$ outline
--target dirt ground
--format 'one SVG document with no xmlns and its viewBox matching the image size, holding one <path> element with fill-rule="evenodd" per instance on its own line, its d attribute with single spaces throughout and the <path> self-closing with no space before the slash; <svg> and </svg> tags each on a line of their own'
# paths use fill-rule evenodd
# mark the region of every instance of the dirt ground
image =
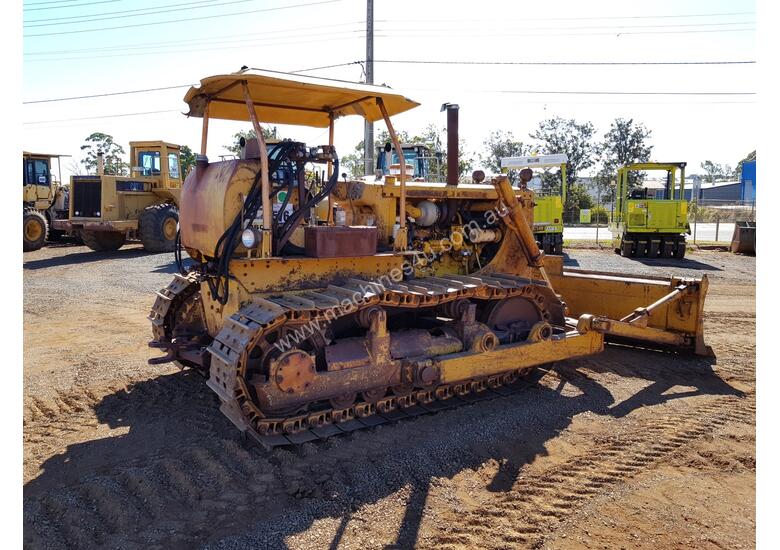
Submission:
<svg viewBox="0 0 780 550">
<path fill-rule="evenodd" d="M 172 255 L 151 255 L 131 246 L 110 254 L 94 253 L 83 247 L 61 246 L 24 254 L 24 538 L 28 548 L 477 548 L 752 548 L 755 541 L 755 258 L 702 250 L 681 261 L 630 260 L 599 250 L 569 250 L 567 265 L 604 271 L 711 276 L 704 329 L 718 359 L 696 358 L 611 346 L 601 356 L 564 362 L 536 371 L 519 393 L 290 449 L 264 450 L 245 441 L 217 409 L 217 399 L 198 376 L 169 366 L 148 366 L 150 326 L 146 317 L 156 291 L 166 285 L 175 270 Z"/>
</svg>

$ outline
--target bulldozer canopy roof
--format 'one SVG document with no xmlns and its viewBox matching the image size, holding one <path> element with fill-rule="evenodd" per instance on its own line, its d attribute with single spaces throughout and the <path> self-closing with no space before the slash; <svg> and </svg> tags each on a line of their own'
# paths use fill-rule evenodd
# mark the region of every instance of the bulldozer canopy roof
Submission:
<svg viewBox="0 0 780 550">
<path fill-rule="evenodd" d="M 383 118 L 375 99 L 381 98 L 390 117 L 420 105 L 385 86 L 376 86 L 322 78 L 308 77 L 273 71 L 247 70 L 232 74 L 212 76 L 202 79 L 199 86 L 190 87 L 183 100 L 189 105 L 188 116 L 203 117 L 207 103 L 209 105 L 208 118 L 249 121 L 249 113 L 245 102 L 242 83 L 246 81 L 259 122 L 324 127 L 329 126 L 331 113 L 334 118 L 350 115 L 360 115 L 372 123 Z"/>
<path fill-rule="evenodd" d="M 28 158 L 32 157 L 39 158 L 46 157 L 51 158 L 66 157 L 70 157 L 73 155 L 62 154 L 38 153 L 23 151 L 23 157 Z"/>
</svg>

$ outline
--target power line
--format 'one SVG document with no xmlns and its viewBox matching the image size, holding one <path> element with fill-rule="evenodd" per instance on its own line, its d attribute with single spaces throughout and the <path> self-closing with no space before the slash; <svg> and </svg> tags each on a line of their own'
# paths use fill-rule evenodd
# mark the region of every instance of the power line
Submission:
<svg viewBox="0 0 780 550">
<path fill-rule="evenodd" d="M 72 4 L 65 6 L 51 6 L 35 8 L 30 8 L 24 7 L 22 11 L 35 11 L 56 9 L 71 8 L 85 6 L 100 4 L 119 2 L 121 0 L 100 0 L 96 1 L 78 4 Z M 42 2 L 37 4 L 44 4 L 48 2 Z"/>
<path fill-rule="evenodd" d="M 185 84 L 183 85 L 175 85 L 163 87 L 132 90 L 126 90 L 97 94 L 78 96 L 74 96 L 59 98 L 52 98 L 39 100 L 35 100 L 23 102 L 23 104 L 32 104 L 78 100 L 123 95 L 154 92 L 158 91 L 193 87 L 196 84 Z M 328 68 L 351 65 L 362 63 L 359 61 L 321 67 L 317 67 L 299 70 L 290 72 L 292 74 Z M 274 73 L 279 71 L 270 71 Z"/>
<path fill-rule="evenodd" d="M 212 19 L 226 17 L 291 9 L 303 7 L 341 2 L 343 0 L 321 0 L 319 1 L 290 5 L 239 12 L 193 17 L 162 21 L 157 21 L 119 26 L 56 32 L 57 33 L 46 33 L 26 35 L 26 37 L 35 37 L 63 35 L 90 32 L 96 32 L 131 28 L 144 27 L 182 22 Z"/>
<path fill-rule="evenodd" d="M 459 61 L 437 60 L 373 60 L 377 63 L 414 64 L 455 65 L 511 65 L 534 66 L 663 66 L 686 65 L 731 65 L 756 64 L 756 60 L 720 61 L 671 61 L 625 62 L 552 62 L 542 61 L 538 62 L 534 61 Z"/>
<path fill-rule="evenodd" d="M 237 34 L 222 35 L 204 38 L 162 41 L 131 44 L 118 44 L 113 46 L 96 48 L 88 48 L 68 50 L 57 50 L 24 52 L 25 56 L 81 53 L 111 51 L 116 51 L 151 48 L 161 46 L 180 46 L 184 44 L 220 44 L 253 41 L 252 36 L 263 36 L 304 30 L 322 29 L 322 25 L 313 26 L 298 27 L 265 31 L 261 33 L 254 33 L 242 34 L 243 39 L 221 41 L 220 38 L 234 38 Z M 330 27 L 341 27 L 364 23 L 361 21 L 354 21 L 352 22 L 342 23 L 327 25 Z M 311 36 L 309 33 L 302 36 Z M 349 32 L 347 31 L 337 31 L 340 32 Z"/>
<path fill-rule="evenodd" d="M 692 14 L 676 14 L 654 15 L 628 16 L 599 16 L 577 17 L 564 17 L 550 18 L 546 17 L 532 18 L 502 18 L 500 22 L 515 21 L 566 21 L 599 20 L 640 19 L 684 18 L 707 17 L 734 16 L 735 15 L 755 15 L 754 11 L 746 12 L 728 12 L 714 13 Z M 414 22 L 407 19 L 391 19 L 386 21 L 409 24 L 407 23 Z M 436 22 L 463 22 L 463 19 L 437 19 Z M 470 18 L 468 22 L 475 22 L 484 21 L 495 22 L 495 18 L 485 19 L 474 19 Z"/>
<path fill-rule="evenodd" d="M 136 14 L 136 16 L 144 16 L 175 11 L 179 11 L 176 7 L 188 6 L 188 9 L 201 9 L 255 1 L 256 0 L 233 0 L 225 2 L 217 2 L 217 0 L 200 0 L 200 1 L 167 5 L 114 12 L 108 12 L 101 14 L 84 15 L 80 16 L 72 16 L 61 18 L 42 19 L 25 22 L 24 27 L 28 28 L 60 25 L 67 24 L 78 24 L 90 22 L 124 18 L 124 15 L 114 15 L 117 14 Z M 63 21 L 67 19 L 81 19 L 77 21 Z M 54 21 L 56 22 L 43 23 L 45 21 Z M 40 23 L 42 24 L 27 24 L 29 23 Z"/>
<path fill-rule="evenodd" d="M 641 29 L 664 28 L 697 27 L 708 27 L 742 25 L 754 25 L 756 21 L 728 21 L 724 22 L 694 23 L 672 24 L 632 25 L 621 24 L 613 25 L 562 26 L 544 27 L 538 27 L 523 25 L 518 31 L 524 33 L 528 31 L 585 30 L 618 29 Z M 386 29 L 380 29 L 386 32 L 391 32 L 395 30 L 401 30 L 405 32 L 416 32 L 421 30 L 438 32 L 467 31 L 471 31 L 475 30 L 473 25 L 462 26 L 458 27 L 439 27 L 426 25 L 421 27 L 414 28 L 407 26 L 401 29 L 396 26 L 391 26 Z M 502 25 L 498 30 L 514 30 Z"/>
<path fill-rule="evenodd" d="M 669 96 L 749 96 L 756 95 L 756 92 L 646 92 L 624 91 L 548 91 L 514 90 L 495 90 L 496 93 L 517 94 L 549 94 L 572 95 L 646 95 Z"/>
<path fill-rule="evenodd" d="M 308 72 L 325 69 L 340 67 L 354 65 L 362 65 L 364 61 L 354 61 L 350 62 L 323 66 L 306 69 L 298 70 L 294 71 L 290 71 L 291 74 L 295 74 L 299 73 Z"/>
<path fill-rule="evenodd" d="M 36 2 L 28 2 L 24 4 L 30 6 L 35 5 L 54 4 L 67 3 L 76 1 L 78 0 L 48 0 L 50 1 Z"/>
<path fill-rule="evenodd" d="M 150 111 L 144 112 L 125 113 L 87 117 L 79 117 L 67 119 L 51 120 L 24 122 L 23 125 L 31 125 L 52 123 L 77 121 L 84 120 L 92 120 L 109 118 L 113 118 L 134 116 L 156 114 L 176 112 L 181 112 L 176 109 L 171 109 L 169 110 Z"/>
<path fill-rule="evenodd" d="M 234 49 L 239 49 L 254 45 L 261 46 L 274 46 L 296 44 L 302 44 L 328 42 L 346 40 L 353 40 L 360 36 L 342 36 L 333 38 L 325 38 L 303 41 L 294 37 L 281 37 L 284 39 L 289 39 L 292 41 L 280 42 L 259 42 L 253 40 L 254 44 L 230 46 L 218 47 L 219 48 L 211 47 L 177 50 L 167 50 L 165 53 L 171 54 Z M 151 51 L 147 52 L 142 52 L 118 54 L 91 56 L 47 58 L 29 60 L 29 62 L 59 61 L 122 57 L 155 55 L 159 56 L 160 51 Z M 354 32 L 358 33 L 363 31 L 346 31 L 349 33 Z"/>
<path fill-rule="evenodd" d="M 190 87 L 191 83 L 184 85 L 179 85 L 155 88 L 121 91 L 89 95 L 58 98 L 54 98 L 38 100 L 28 101 L 23 102 L 23 104 L 34 104 L 66 101 L 86 99 L 123 95 L 152 92 Z"/>
<path fill-rule="evenodd" d="M 531 37 L 542 36 L 546 37 L 555 36 L 612 36 L 633 35 L 666 34 L 685 34 L 708 33 L 743 32 L 750 32 L 755 31 L 755 27 L 750 28 L 734 29 L 715 29 L 693 30 L 646 31 L 627 31 L 597 32 L 593 33 L 589 32 L 567 33 L 547 32 L 535 34 L 523 31 L 522 34 L 514 33 L 510 34 L 504 33 L 491 33 L 491 38 L 503 36 L 516 37 Z M 437 36 L 447 38 L 451 37 L 459 39 L 468 38 L 484 38 L 485 34 L 471 34 L 469 35 L 459 34 L 455 36 L 446 34 Z M 389 35 L 385 34 L 380 37 L 393 39 L 404 38 L 419 38 L 419 34 L 399 34 L 395 33 Z"/>
</svg>

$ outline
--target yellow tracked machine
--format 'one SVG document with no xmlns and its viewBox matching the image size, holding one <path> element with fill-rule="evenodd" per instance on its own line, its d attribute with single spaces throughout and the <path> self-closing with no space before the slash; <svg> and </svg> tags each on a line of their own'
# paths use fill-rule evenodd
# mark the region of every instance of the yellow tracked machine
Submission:
<svg viewBox="0 0 780 550">
<path fill-rule="evenodd" d="M 339 160 L 333 145 L 335 119 L 353 114 L 386 124 L 399 159 L 403 155 L 390 118 L 419 105 L 388 88 L 259 71 L 243 71 L 206 78 L 184 96 L 191 116 L 203 118 L 201 154 L 183 186 L 180 205 L 181 242 L 195 265 L 159 292 L 151 312 L 153 347 L 167 352 L 150 363 L 170 362 L 202 372 L 221 401 L 221 410 L 241 430 L 268 445 L 299 443 L 510 391 L 518 377 L 538 365 L 601 352 L 606 338 L 703 354 L 702 311 L 708 280 L 640 278 L 562 269 L 561 258 L 545 258 L 534 240 L 532 194 L 524 189 L 513 189 L 504 175 L 494 178 L 491 186 L 457 183 L 457 139 L 451 139 L 449 182 L 410 182 L 402 162 L 400 175 L 354 179 L 339 174 Z M 205 158 L 209 119 L 250 121 L 259 139 L 244 142 L 240 158 L 211 163 Z M 265 144 L 260 123 L 304 125 L 329 129 L 329 144 L 311 147 L 293 140 Z M 449 118 L 448 131 L 457 134 L 457 116 Z"/>
</svg>

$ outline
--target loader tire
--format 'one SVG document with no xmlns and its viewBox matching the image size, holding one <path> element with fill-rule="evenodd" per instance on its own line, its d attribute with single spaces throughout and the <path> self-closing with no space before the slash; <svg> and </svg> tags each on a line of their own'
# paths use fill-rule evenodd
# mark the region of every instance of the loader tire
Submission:
<svg viewBox="0 0 780 550">
<path fill-rule="evenodd" d="M 124 233 L 109 231 L 93 231 L 81 230 L 81 237 L 85 245 L 94 251 L 117 251 L 125 242 L 126 238 Z"/>
<path fill-rule="evenodd" d="M 37 250 L 43 247 L 45 242 L 48 230 L 48 224 L 45 216 L 35 209 L 27 208 L 23 212 L 23 248 L 24 252 Z"/>
<path fill-rule="evenodd" d="M 145 250 L 153 253 L 170 252 L 175 251 L 179 214 L 175 205 L 169 204 L 157 204 L 148 207 L 142 212 L 139 218 L 139 235 Z"/>
<path fill-rule="evenodd" d="M 622 241 L 621 243 L 621 247 L 620 251 L 622 256 L 625 257 L 632 257 L 632 248 L 633 242 L 631 241 Z"/>
</svg>

